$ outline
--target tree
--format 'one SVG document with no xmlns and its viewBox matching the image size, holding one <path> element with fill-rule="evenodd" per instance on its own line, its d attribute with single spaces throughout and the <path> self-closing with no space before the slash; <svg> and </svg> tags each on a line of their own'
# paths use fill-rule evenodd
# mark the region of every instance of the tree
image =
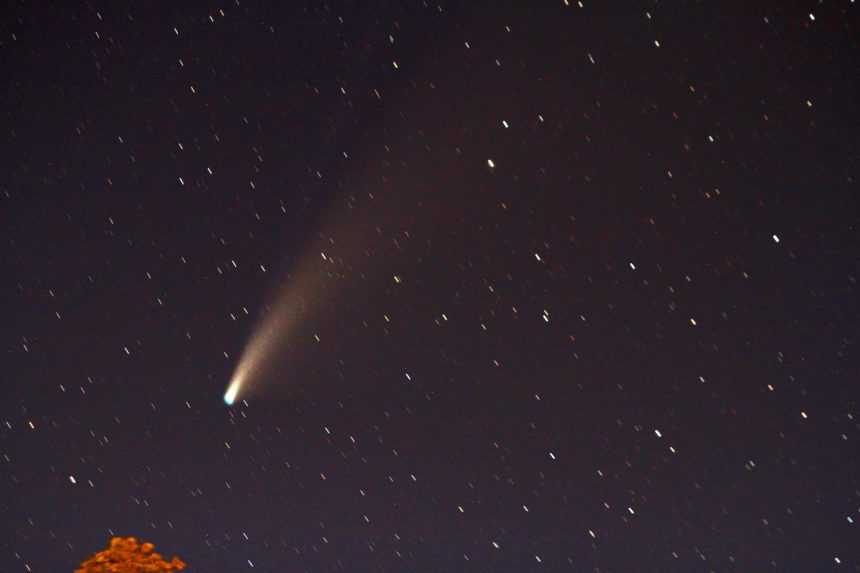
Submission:
<svg viewBox="0 0 860 573">
<path fill-rule="evenodd" d="M 75 573 L 171 573 L 185 568 L 186 564 L 175 556 L 170 563 L 163 560 L 162 556 L 157 553 L 153 553 L 154 545 L 150 543 L 141 544 L 134 537 L 124 538 L 115 537 L 110 542 L 108 549 L 97 553 L 82 563 Z"/>
</svg>

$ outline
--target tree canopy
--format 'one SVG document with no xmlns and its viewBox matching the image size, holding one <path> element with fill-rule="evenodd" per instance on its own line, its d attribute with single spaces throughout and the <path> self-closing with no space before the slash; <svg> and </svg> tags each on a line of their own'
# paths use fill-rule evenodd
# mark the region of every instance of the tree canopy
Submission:
<svg viewBox="0 0 860 573">
<path fill-rule="evenodd" d="M 137 539 L 132 537 L 126 538 L 115 537 L 111 540 L 108 548 L 94 555 L 82 563 L 75 573 L 171 573 L 185 568 L 186 564 L 176 557 L 169 562 L 164 561 L 161 555 L 154 552 L 154 545 L 150 543 L 139 543 Z"/>
</svg>

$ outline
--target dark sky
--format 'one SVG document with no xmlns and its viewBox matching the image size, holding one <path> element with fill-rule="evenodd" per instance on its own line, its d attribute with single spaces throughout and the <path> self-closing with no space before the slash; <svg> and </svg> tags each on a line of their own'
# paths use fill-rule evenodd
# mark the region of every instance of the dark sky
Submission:
<svg viewBox="0 0 860 573">
<path fill-rule="evenodd" d="M 231 2 L 12 2 L 2 20 L 2 190 L 2 438 L 0 571 L 67 572 L 117 535 L 136 536 L 189 563 L 189 571 L 828 571 L 860 568 L 857 391 L 858 73 L 858 9 L 853 2 L 473 2 Z M 282 291 L 297 311 L 275 339 L 276 355 L 231 408 L 221 399 L 247 343 Z"/>
</svg>

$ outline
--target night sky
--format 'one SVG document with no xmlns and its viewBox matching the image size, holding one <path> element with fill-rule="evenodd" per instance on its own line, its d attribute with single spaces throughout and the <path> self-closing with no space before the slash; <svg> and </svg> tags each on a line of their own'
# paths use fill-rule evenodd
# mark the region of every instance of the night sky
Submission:
<svg viewBox="0 0 860 573">
<path fill-rule="evenodd" d="M 1 175 L 2 248 L 1 571 L 68 572 L 115 536 L 137 536 L 197 571 L 819 571 L 860 569 L 857 328 L 860 17 L 854 2 L 533 1 L 513 2 L 135 2 L 12 2 L 2 20 Z M 274 348 L 229 407 L 222 398 L 249 341 L 263 335 Z"/>
</svg>

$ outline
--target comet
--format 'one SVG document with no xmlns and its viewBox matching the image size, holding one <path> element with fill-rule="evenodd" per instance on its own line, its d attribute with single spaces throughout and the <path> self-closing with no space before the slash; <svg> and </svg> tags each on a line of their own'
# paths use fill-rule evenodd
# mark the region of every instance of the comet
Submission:
<svg viewBox="0 0 860 573">
<path fill-rule="evenodd" d="M 230 406 L 265 381 L 278 374 L 289 361 L 296 349 L 298 327 L 307 321 L 321 290 L 319 273 L 311 266 L 306 264 L 301 266 L 293 280 L 274 297 L 274 301 L 264 312 L 243 351 L 223 397 L 225 403 Z"/>
<path fill-rule="evenodd" d="M 400 286 L 401 278 L 396 269 L 410 265 L 415 256 L 413 249 L 423 249 L 435 241 L 440 229 L 458 216 L 453 202 L 443 194 L 426 194 L 427 187 L 413 183 L 423 177 L 432 180 L 437 176 L 439 165 L 412 161 L 408 170 L 388 175 L 380 185 L 375 169 L 376 155 L 367 155 L 355 171 L 350 190 L 332 203 L 338 207 L 327 212 L 320 222 L 315 240 L 311 240 L 292 268 L 286 283 L 265 307 L 241 355 L 223 396 L 226 405 L 231 406 L 271 383 L 282 384 L 288 380 L 295 384 L 306 384 L 307 376 L 300 381 L 294 369 L 301 365 L 311 334 L 319 342 L 314 331 L 325 322 L 329 323 L 344 302 L 356 305 L 375 289 L 390 288 L 391 281 Z M 489 159 L 490 168 L 496 167 Z"/>
<path fill-rule="evenodd" d="M 346 268 L 367 268 L 365 250 L 373 249 L 378 239 L 367 231 L 376 227 L 368 225 L 366 215 L 350 221 L 351 209 L 348 204 L 345 213 L 334 213 L 324 228 L 328 231 L 319 235 L 325 239 L 318 241 L 314 248 L 307 250 L 297 262 L 285 284 L 273 297 L 262 313 L 240 357 L 223 397 L 225 403 L 229 406 L 268 383 L 281 381 L 291 365 L 299 361 L 309 333 L 306 327 L 337 309 L 346 281 L 341 278 Z M 334 235 L 340 235 L 343 240 L 335 240 Z"/>
</svg>

